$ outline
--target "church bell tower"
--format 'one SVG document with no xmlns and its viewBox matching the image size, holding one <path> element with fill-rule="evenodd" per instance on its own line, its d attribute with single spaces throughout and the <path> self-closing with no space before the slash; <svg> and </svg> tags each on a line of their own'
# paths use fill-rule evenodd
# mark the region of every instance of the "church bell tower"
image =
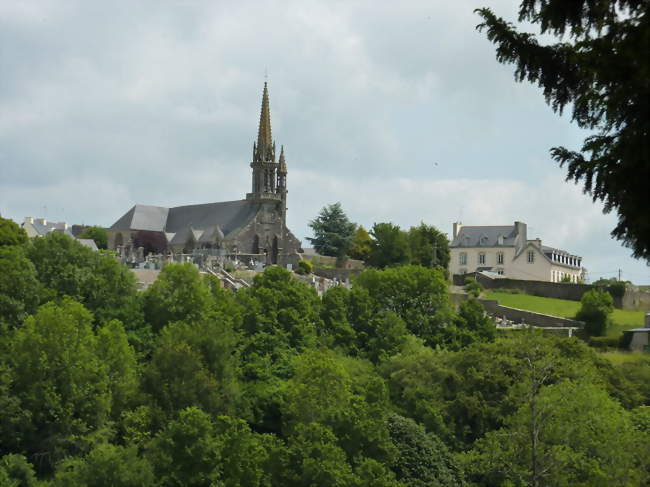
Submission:
<svg viewBox="0 0 650 487">
<path fill-rule="evenodd" d="M 247 200 L 283 202 L 286 198 L 286 164 L 283 149 L 280 155 L 280 160 L 276 163 L 276 147 L 272 137 L 268 89 L 267 82 L 265 82 L 263 92 L 257 141 L 253 146 L 253 159 L 250 165 L 252 169 L 252 191 L 246 195 Z"/>
</svg>

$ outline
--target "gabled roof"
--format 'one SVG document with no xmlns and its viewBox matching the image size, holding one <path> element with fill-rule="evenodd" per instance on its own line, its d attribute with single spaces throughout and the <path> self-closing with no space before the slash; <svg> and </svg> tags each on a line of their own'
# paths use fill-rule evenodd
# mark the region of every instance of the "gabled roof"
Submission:
<svg viewBox="0 0 650 487">
<path fill-rule="evenodd" d="M 182 229 L 177 232 L 170 241 L 169 243 L 174 244 L 181 244 L 183 245 L 192 239 L 195 243 L 199 239 L 203 232 L 204 231 L 194 229 L 190 226 Z"/>
<path fill-rule="evenodd" d="M 221 241 L 224 237 L 224 234 L 219 225 L 215 225 L 210 227 L 205 230 L 199 239 L 199 242 L 208 242 L 208 243 Z"/>
<path fill-rule="evenodd" d="M 457 236 L 452 241 L 451 246 L 464 246 L 468 247 L 483 246 L 487 247 L 500 245 L 501 246 L 511 246 L 515 245 L 515 225 L 508 226 L 462 226 L 459 231 Z M 498 240 L 499 236 L 503 236 L 503 242 L 499 245 Z M 481 237 L 486 237 L 485 243 L 481 243 Z"/>
</svg>

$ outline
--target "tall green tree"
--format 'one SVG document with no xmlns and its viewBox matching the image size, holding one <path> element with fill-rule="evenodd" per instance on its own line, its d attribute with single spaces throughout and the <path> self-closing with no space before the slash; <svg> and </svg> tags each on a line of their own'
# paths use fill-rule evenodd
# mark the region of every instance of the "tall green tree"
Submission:
<svg viewBox="0 0 650 487">
<path fill-rule="evenodd" d="M 106 366 L 97 354 L 97 339 L 92 330 L 92 316 L 83 306 L 69 298 L 64 298 L 60 305 L 49 303 L 43 305 L 35 315 L 27 319 L 22 327 L 16 330 L 13 337 L 10 361 L 13 373 L 12 391 L 20 400 L 21 408 L 26 411 L 28 420 L 19 427 L 20 436 L 11 440 L 18 442 L 22 450 L 39 456 L 43 460 L 40 464 L 41 468 L 47 468 L 66 456 L 84 453 L 84 448 L 92 444 L 93 438 L 107 423 L 111 407 L 110 383 Z"/>
<path fill-rule="evenodd" d="M 425 224 L 423 221 L 419 226 L 410 228 L 408 235 L 411 259 L 411 264 L 421 265 L 427 267 L 434 267 L 438 266 L 444 269 L 448 268 L 450 258 L 449 243 L 446 235 L 433 226 Z"/>
<path fill-rule="evenodd" d="M 27 234 L 25 232 L 20 226 L 11 220 L 0 217 L 0 247 L 7 246 L 18 246 L 26 244 L 28 240 Z"/>
<path fill-rule="evenodd" d="M 541 41 L 535 35 L 518 31 L 512 24 L 497 16 L 488 8 L 476 10 L 483 20 L 477 29 L 486 30 L 488 39 L 497 45 L 497 61 L 516 65 L 515 77 L 517 81 L 526 80 L 539 86 L 552 110 L 561 113 L 567 107 L 571 107 L 573 120 L 578 126 L 591 132 L 578 152 L 560 146 L 551 149 L 551 155 L 559 163 L 568 167 L 567 180 L 583 183 L 584 190 L 596 200 L 603 200 L 605 213 L 615 210 L 618 215 L 618 223 L 611 234 L 631 248 L 635 257 L 650 259 L 650 221 L 647 217 L 647 209 L 650 202 L 647 187 L 650 176 L 650 87 L 648 80 L 650 69 L 650 5 L 647 1 L 631 0 L 522 0 L 518 20 L 538 25 L 542 36 L 560 36 L 560 41 L 554 44 Z"/>
<path fill-rule="evenodd" d="M 184 321 L 191 322 L 200 320 L 206 315 L 212 303 L 210 290 L 208 286 L 202 279 L 196 266 L 190 263 L 182 264 L 169 264 L 163 267 L 158 278 L 144 293 L 143 302 L 145 318 L 155 331 L 159 331 L 169 323 L 176 321 Z"/>
<path fill-rule="evenodd" d="M 358 276 L 354 286 L 366 289 L 375 310 L 392 311 L 404 321 L 409 332 L 421 338 L 431 345 L 442 344 L 448 342 L 448 332 L 453 324 L 453 313 L 448 300 L 447 282 L 442 270 L 410 266 L 393 267 L 382 270 L 374 269 L 368 269 Z M 367 326 L 360 322 L 359 327 Z"/>
<path fill-rule="evenodd" d="M 596 385 L 584 382 L 562 381 L 556 384 L 531 388 L 528 400 L 508 419 L 506 428 L 489 433 L 477 442 L 473 450 L 462 457 L 474 486 L 501 486 L 524 485 L 533 487 L 550 486 L 572 486 L 597 487 L 641 485 L 639 463 L 645 461 L 638 458 L 635 448 L 637 437 L 629 414 L 603 390 Z"/>
<path fill-rule="evenodd" d="M 350 222 L 343 210 L 341 204 L 338 202 L 322 208 L 318 216 L 313 220 L 309 224 L 314 234 L 313 238 L 306 238 L 313 244 L 314 248 L 319 254 L 341 258 L 346 255 L 350 247 L 354 234 L 356 226 L 354 223 Z"/>
<path fill-rule="evenodd" d="M 382 268 L 395 265 L 404 265 L 410 263 L 410 251 L 408 239 L 408 234 L 400 229 L 400 227 L 391 223 L 375 223 L 370 232 L 373 239 L 370 254 L 367 263 L 374 267 Z"/>
</svg>

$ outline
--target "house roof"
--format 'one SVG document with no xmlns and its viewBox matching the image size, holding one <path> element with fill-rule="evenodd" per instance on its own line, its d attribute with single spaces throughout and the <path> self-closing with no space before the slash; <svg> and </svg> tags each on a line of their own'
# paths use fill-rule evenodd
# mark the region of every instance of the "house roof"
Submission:
<svg viewBox="0 0 650 487">
<path fill-rule="evenodd" d="M 515 246 L 516 230 L 514 225 L 508 225 L 506 226 L 462 226 L 459 230 L 458 234 L 452 241 L 451 246 L 463 246 L 467 247 L 478 246 Z M 499 244 L 498 241 L 499 236 L 503 237 L 503 242 Z"/>
</svg>

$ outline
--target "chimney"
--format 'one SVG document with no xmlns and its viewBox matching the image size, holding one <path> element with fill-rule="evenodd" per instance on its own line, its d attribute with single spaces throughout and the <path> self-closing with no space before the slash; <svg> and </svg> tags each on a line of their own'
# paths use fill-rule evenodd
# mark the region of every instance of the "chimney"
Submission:
<svg viewBox="0 0 650 487">
<path fill-rule="evenodd" d="M 47 225 L 47 220 L 44 218 L 38 218 L 34 220 L 36 221 L 36 223 L 43 225 Z"/>
<path fill-rule="evenodd" d="M 33 224 L 34 222 L 34 218 L 32 217 L 25 217 L 24 219 L 24 223 L 28 223 Z"/>
<path fill-rule="evenodd" d="M 459 232 L 462 227 L 462 223 L 460 222 L 454 222 L 453 225 L 453 238 L 454 240 L 457 236 Z"/>
<path fill-rule="evenodd" d="M 516 242 L 518 241 L 519 249 L 527 245 L 527 226 L 524 222 L 516 221 L 514 222 L 516 238 Z"/>
</svg>

